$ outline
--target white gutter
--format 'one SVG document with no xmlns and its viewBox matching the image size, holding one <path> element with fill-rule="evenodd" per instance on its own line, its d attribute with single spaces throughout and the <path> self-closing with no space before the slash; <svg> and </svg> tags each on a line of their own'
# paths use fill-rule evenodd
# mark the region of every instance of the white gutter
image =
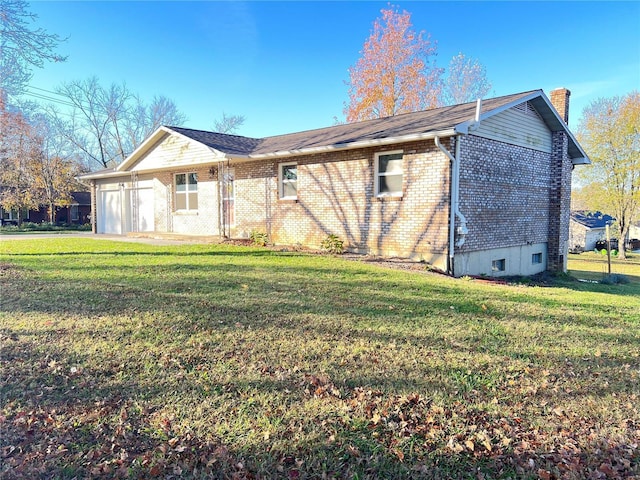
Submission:
<svg viewBox="0 0 640 480">
<path fill-rule="evenodd" d="M 435 145 L 451 160 L 451 209 L 449 231 L 449 274 L 454 275 L 454 266 L 455 246 L 460 247 L 464 244 L 465 236 L 468 232 L 466 225 L 466 219 L 463 214 L 459 211 L 459 180 L 460 134 L 456 138 L 455 157 L 441 144 L 438 136 L 434 137 Z M 459 220 L 459 224 L 456 231 L 456 216 Z M 458 238 L 456 242 L 456 232 Z"/>
</svg>

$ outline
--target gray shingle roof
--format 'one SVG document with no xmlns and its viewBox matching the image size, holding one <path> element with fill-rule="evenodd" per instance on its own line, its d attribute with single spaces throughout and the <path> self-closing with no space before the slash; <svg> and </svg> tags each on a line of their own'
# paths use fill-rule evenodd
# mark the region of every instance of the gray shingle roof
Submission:
<svg viewBox="0 0 640 480">
<path fill-rule="evenodd" d="M 264 138 L 253 154 L 264 154 L 274 152 L 296 150 L 324 146 L 339 146 L 360 141 L 373 140 L 442 131 L 452 128 L 456 125 L 473 119 L 475 114 L 476 102 L 463 104 L 404 114 L 349 124 L 344 124 L 315 130 Z M 521 97 L 524 97 L 534 92 L 528 92 L 519 94 L 485 100 L 482 105 L 483 112 L 487 112 L 505 105 Z"/>
<path fill-rule="evenodd" d="M 340 147 L 356 142 L 383 139 L 443 131 L 465 122 L 473 120 L 476 108 L 476 102 L 462 104 L 348 124 L 342 124 L 324 128 L 263 138 L 261 139 L 196 130 L 179 127 L 167 127 L 172 130 L 217 150 L 230 155 L 266 155 L 278 152 L 295 151 L 320 147 Z M 488 99 L 482 102 L 482 113 L 485 114 L 541 91 L 536 90 L 527 92 Z"/>
<path fill-rule="evenodd" d="M 180 127 L 175 127 L 171 126 L 170 129 L 212 148 L 227 154 L 234 155 L 248 155 L 255 150 L 262 140 L 253 138 L 207 131 L 196 130 Z"/>
<path fill-rule="evenodd" d="M 585 211 L 572 211 L 571 214 L 571 219 L 583 225 L 588 228 L 605 228 L 607 224 L 611 224 L 615 219 L 611 216 L 607 214 L 603 214 L 599 211 L 595 212 Z"/>
<path fill-rule="evenodd" d="M 427 138 L 469 133 L 469 128 L 474 121 L 476 112 L 476 102 L 461 104 L 360 122 L 262 138 L 256 138 L 171 126 L 162 126 L 149 137 L 118 167 L 80 176 L 82 180 L 117 177 L 125 172 L 164 135 L 173 132 L 197 142 L 220 153 L 223 158 L 236 159 L 261 159 L 267 157 L 285 157 L 337 149 L 360 148 L 375 145 L 387 145 Z M 541 90 L 534 90 L 490 99 L 482 101 L 481 121 L 526 101 L 531 103 L 551 131 L 567 131 L 569 138 L 568 153 L 574 163 L 589 163 L 587 156 Z"/>
</svg>

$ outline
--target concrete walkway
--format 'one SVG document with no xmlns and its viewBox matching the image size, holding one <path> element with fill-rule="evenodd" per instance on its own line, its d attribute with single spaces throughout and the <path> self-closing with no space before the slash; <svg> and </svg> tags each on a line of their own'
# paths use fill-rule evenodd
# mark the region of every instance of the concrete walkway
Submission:
<svg viewBox="0 0 640 480">
<path fill-rule="evenodd" d="M 194 237 L 158 238 L 104 234 L 94 234 L 90 232 L 56 233 L 51 233 L 44 232 L 40 233 L 0 234 L 0 242 L 14 240 L 34 240 L 48 238 L 64 239 L 77 238 L 82 238 L 98 240 L 107 240 L 124 242 L 139 243 L 162 246 L 188 244 L 191 243 L 215 243 L 208 237 L 204 238 Z"/>
</svg>

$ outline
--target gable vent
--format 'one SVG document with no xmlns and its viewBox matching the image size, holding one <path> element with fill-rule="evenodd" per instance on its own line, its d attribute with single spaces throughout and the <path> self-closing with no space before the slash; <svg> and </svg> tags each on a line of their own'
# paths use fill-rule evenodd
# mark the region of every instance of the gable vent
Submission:
<svg viewBox="0 0 640 480">
<path fill-rule="evenodd" d="M 529 101 L 528 101 L 517 105 L 513 107 L 514 109 L 522 112 L 528 115 L 533 116 L 537 118 L 541 118 L 538 113 L 533 106 Z"/>
</svg>

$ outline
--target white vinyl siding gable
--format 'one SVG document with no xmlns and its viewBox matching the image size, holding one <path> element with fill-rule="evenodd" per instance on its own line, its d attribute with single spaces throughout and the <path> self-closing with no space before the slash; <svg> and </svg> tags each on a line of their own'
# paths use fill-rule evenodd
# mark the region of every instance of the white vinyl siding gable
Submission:
<svg viewBox="0 0 640 480">
<path fill-rule="evenodd" d="M 134 171 L 157 170 L 155 169 L 188 167 L 193 165 L 211 163 L 220 160 L 218 156 L 204 145 L 187 139 L 177 135 L 170 135 L 168 134 L 149 149 L 129 170 Z"/>
<path fill-rule="evenodd" d="M 519 105 L 481 121 L 478 129 L 469 133 L 478 136 L 549 153 L 552 151 L 551 132 L 542 119 L 528 102 Z"/>
</svg>

